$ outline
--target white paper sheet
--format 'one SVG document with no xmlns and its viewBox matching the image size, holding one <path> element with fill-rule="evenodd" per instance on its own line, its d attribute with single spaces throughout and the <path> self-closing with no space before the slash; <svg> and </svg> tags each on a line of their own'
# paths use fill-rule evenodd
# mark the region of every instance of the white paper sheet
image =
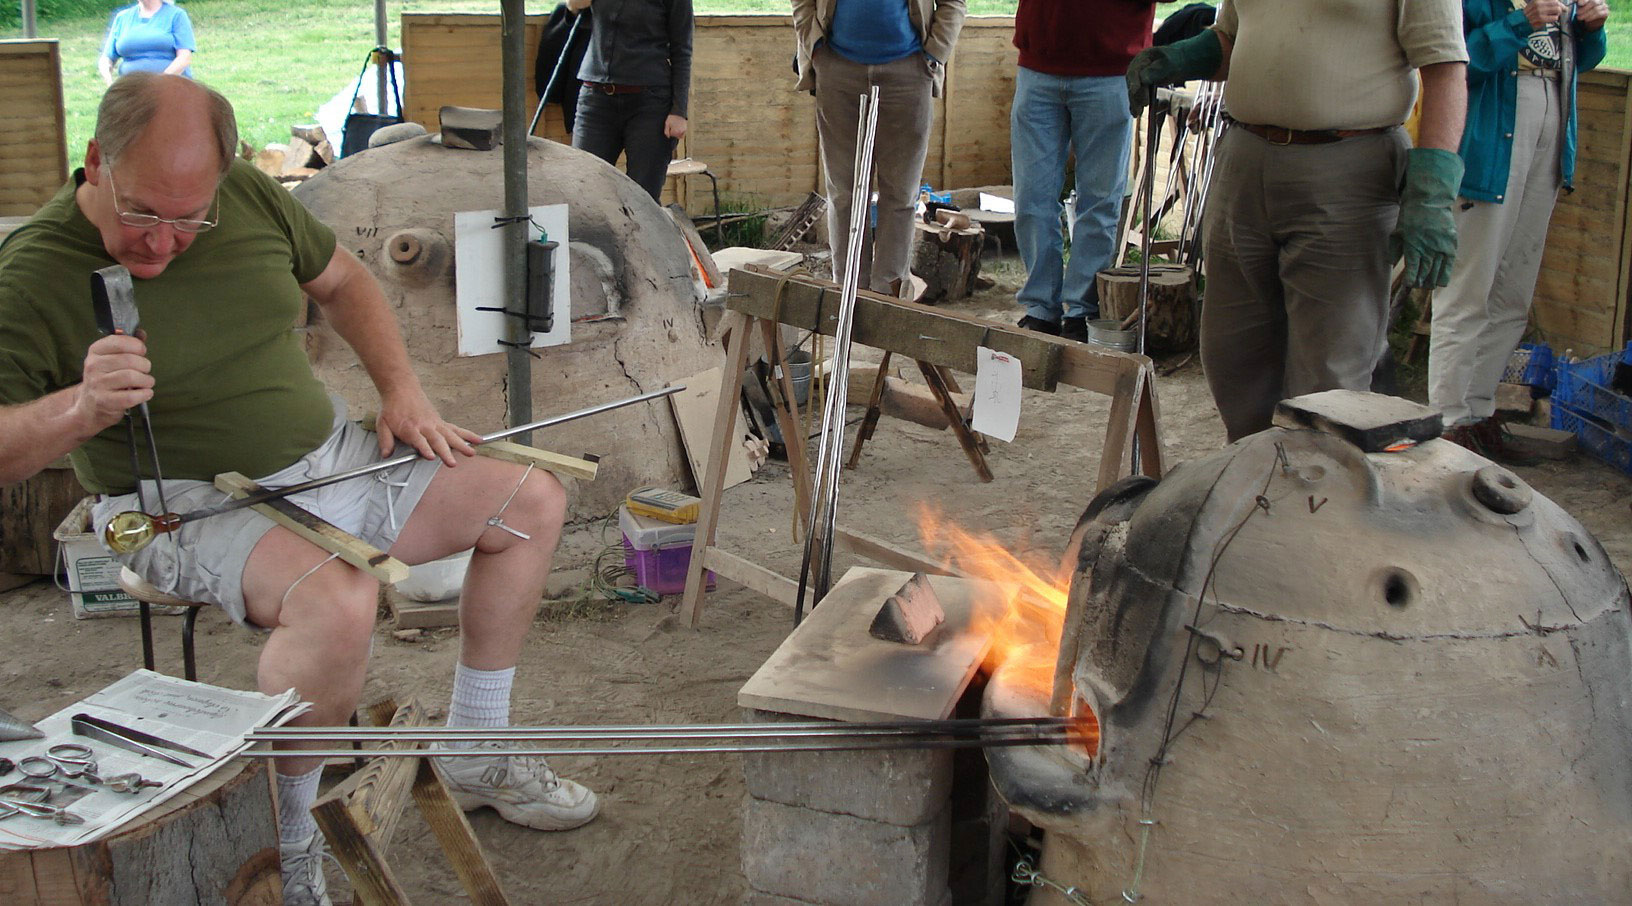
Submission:
<svg viewBox="0 0 1632 906">
<path fill-rule="evenodd" d="M 971 427 L 977 432 L 1007 442 L 1012 441 L 1017 431 L 1021 403 L 1022 375 L 1021 363 L 1016 357 L 981 346 L 977 346 L 977 370 Z"/>
</svg>

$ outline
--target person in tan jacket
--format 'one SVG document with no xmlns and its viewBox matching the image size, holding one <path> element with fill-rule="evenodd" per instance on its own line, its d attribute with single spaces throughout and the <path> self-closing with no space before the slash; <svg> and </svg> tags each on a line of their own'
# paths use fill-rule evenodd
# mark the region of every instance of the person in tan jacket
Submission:
<svg viewBox="0 0 1632 906">
<path fill-rule="evenodd" d="M 828 202 L 828 222 L 835 280 L 843 281 L 851 208 L 859 96 L 878 85 L 880 96 L 873 171 L 878 200 L 870 273 L 861 274 L 860 287 L 897 295 L 909 272 L 915 203 L 927 150 L 933 98 L 941 93 L 945 69 L 965 16 L 965 0 L 792 0 L 792 12 L 798 44 L 796 90 L 810 90 L 817 99 L 817 121 Z"/>
</svg>

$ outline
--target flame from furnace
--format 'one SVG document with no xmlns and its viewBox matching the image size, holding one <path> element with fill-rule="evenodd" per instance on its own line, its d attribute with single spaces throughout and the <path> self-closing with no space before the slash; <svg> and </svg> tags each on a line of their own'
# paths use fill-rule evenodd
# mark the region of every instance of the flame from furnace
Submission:
<svg viewBox="0 0 1632 906">
<path fill-rule="evenodd" d="M 988 534 L 971 532 L 926 505 L 919 504 L 918 519 L 922 547 L 944 567 L 967 578 L 992 582 L 1001 589 L 1002 606 L 983 611 L 991 622 L 983 626 L 977 622 L 972 628 L 992 633 L 991 662 L 1003 665 L 1008 682 L 1036 690 L 1044 703 L 1051 697 L 1072 572 L 1064 556 L 1055 564 L 1046 564 L 1041 555 L 1017 556 Z M 1078 743 L 1083 753 L 1090 758 L 1099 750 L 1098 717 L 1079 702 L 1076 715 L 1084 720 L 1086 737 Z"/>
<path fill-rule="evenodd" d="M 971 532 L 927 505 L 920 504 L 917 516 L 923 549 L 950 571 L 972 579 L 988 581 L 1001 586 L 1003 598 L 995 626 L 974 628 L 992 630 L 994 637 L 993 657 L 1003 662 L 1019 659 L 1035 660 L 1051 674 L 1063 623 L 1071 572 L 1060 563 L 1045 564 L 1041 555 L 1021 557 L 1006 549 L 993 535 Z"/>
</svg>

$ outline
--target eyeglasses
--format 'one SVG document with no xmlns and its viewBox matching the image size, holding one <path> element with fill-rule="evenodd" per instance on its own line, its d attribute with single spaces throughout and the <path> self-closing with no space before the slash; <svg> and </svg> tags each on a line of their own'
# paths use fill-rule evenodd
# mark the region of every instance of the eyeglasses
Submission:
<svg viewBox="0 0 1632 906">
<path fill-rule="evenodd" d="M 166 218 L 153 214 L 124 211 L 120 203 L 111 167 L 107 167 L 110 188 L 112 192 L 116 216 L 123 225 L 140 229 L 150 229 L 162 223 L 171 225 L 177 231 L 189 233 L 201 233 L 216 227 L 219 222 L 219 195 L 218 190 L 212 198 L 211 209 L 214 215 L 213 219 L 203 220 L 187 218 Z"/>
</svg>

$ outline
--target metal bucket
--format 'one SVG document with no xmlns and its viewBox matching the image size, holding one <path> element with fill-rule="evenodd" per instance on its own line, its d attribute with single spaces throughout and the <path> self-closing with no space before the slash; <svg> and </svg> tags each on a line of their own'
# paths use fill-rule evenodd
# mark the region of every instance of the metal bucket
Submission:
<svg viewBox="0 0 1632 906">
<path fill-rule="evenodd" d="M 1088 342 L 1095 345 L 1125 352 L 1135 351 L 1137 347 L 1137 329 L 1122 329 L 1120 320 L 1114 319 L 1098 319 L 1087 322 Z"/>
</svg>

